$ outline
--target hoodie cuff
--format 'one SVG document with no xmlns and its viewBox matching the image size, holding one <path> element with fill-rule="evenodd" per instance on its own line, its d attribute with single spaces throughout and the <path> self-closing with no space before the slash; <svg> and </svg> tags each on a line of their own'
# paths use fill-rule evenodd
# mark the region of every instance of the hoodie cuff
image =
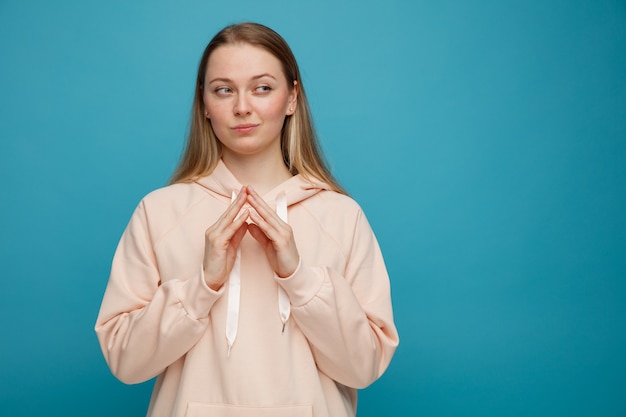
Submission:
<svg viewBox="0 0 626 417">
<path fill-rule="evenodd" d="M 310 267 L 302 264 L 302 259 L 292 275 L 284 278 L 275 275 L 275 279 L 280 286 L 285 290 L 292 306 L 297 307 L 307 304 L 319 291 L 322 286 L 324 279 L 323 269 Z"/>
<path fill-rule="evenodd" d="M 211 289 L 206 283 L 204 276 L 202 265 L 201 264 L 199 273 L 188 280 L 182 282 L 179 288 L 178 296 L 183 306 L 190 316 L 196 319 L 200 319 L 208 317 L 210 311 L 213 305 L 221 296 L 225 291 L 223 286 L 217 291 Z"/>
</svg>

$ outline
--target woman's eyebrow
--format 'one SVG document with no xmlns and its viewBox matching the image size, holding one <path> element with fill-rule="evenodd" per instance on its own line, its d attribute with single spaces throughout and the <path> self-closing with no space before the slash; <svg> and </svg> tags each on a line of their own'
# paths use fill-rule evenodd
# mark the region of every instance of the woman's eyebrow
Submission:
<svg viewBox="0 0 626 417">
<path fill-rule="evenodd" d="M 273 79 L 277 79 L 274 76 L 268 73 L 265 73 L 252 77 L 253 81 L 254 80 L 266 77 L 269 77 Z"/>
<path fill-rule="evenodd" d="M 209 84 L 216 82 L 232 83 L 234 81 L 230 79 L 225 77 L 219 77 L 209 80 Z M 256 75 L 252 77 L 251 76 L 251 80 L 257 80 L 265 77 L 269 77 L 275 80 L 276 80 L 276 77 L 271 74 L 267 73 L 263 73 L 263 74 Z"/>
</svg>

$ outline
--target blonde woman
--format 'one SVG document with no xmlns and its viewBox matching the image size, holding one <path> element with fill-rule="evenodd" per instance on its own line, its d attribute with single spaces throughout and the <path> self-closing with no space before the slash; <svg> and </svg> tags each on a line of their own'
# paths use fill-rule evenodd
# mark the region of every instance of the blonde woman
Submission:
<svg viewBox="0 0 626 417">
<path fill-rule="evenodd" d="M 117 248 L 95 328 L 106 360 L 113 374 L 125 383 L 138 383 L 157 377 L 148 412 L 149 416 L 207 416 L 340 417 L 356 415 L 357 389 L 370 385 L 386 370 L 399 341 L 393 318 L 389 281 L 381 252 L 363 212 L 333 178 L 323 160 L 314 133 L 306 97 L 296 60 L 284 39 L 269 28 L 252 22 L 225 27 L 208 44 L 199 64 L 188 144 L 170 185 L 147 195 L 137 207 Z"/>
</svg>

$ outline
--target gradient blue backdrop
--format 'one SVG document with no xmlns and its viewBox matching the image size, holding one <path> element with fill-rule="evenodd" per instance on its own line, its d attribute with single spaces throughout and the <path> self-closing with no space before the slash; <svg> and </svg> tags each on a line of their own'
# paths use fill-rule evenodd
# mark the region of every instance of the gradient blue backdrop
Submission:
<svg viewBox="0 0 626 417">
<path fill-rule="evenodd" d="M 390 271 L 401 345 L 387 374 L 361 394 L 359 416 L 626 416 L 626 4 L 623 0 L 429 1 L 184 1 L 56 1 L 0 0 L 0 266 L 1 274 L 0 415 L 137 416 L 145 414 L 152 384 L 125 386 L 110 375 L 92 332 L 115 246 L 136 204 L 144 194 L 165 184 L 180 155 L 188 121 L 196 65 L 205 43 L 224 24 L 253 19 L 273 27 L 290 42 L 300 63 L 323 145 L 335 173 L 365 210 L 379 238 Z"/>
</svg>

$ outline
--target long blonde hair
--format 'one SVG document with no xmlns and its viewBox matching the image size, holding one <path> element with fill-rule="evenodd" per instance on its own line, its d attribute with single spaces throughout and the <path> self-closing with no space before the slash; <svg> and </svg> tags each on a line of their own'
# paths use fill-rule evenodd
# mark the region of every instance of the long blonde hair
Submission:
<svg viewBox="0 0 626 417">
<path fill-rule="evenodd" d="M 226 27 L 216 34 L 206 47 L 199 64 L 189 133 L 185 150 L 169 183 L 185 182 L 211 173 L 221 158 L 222 146 L 212 128 L 210 120 L 205 119 L 203 99 L 204 79 L 209 58 L 213 51 L 219 47 L 228 44 L 243 43 L 262 48 L 276 57 L 281 63 L 289 86 L 293 87 L 296 81 L 298 90 L 296 112 L 292 115 L 286 116 L 281 135 L 281 148 L 285 164 L 293 175 L 300 174 L 306 178 L 320 180 L 331 186 L 333 190 L 345 194 L 346 192 L 334 178 L 327 166 L 317 140 L 304 88 L 296 60 L 288 44 L 278 33 L 263 25 L 255 23 L 242 23 Z"/>
</svg>

